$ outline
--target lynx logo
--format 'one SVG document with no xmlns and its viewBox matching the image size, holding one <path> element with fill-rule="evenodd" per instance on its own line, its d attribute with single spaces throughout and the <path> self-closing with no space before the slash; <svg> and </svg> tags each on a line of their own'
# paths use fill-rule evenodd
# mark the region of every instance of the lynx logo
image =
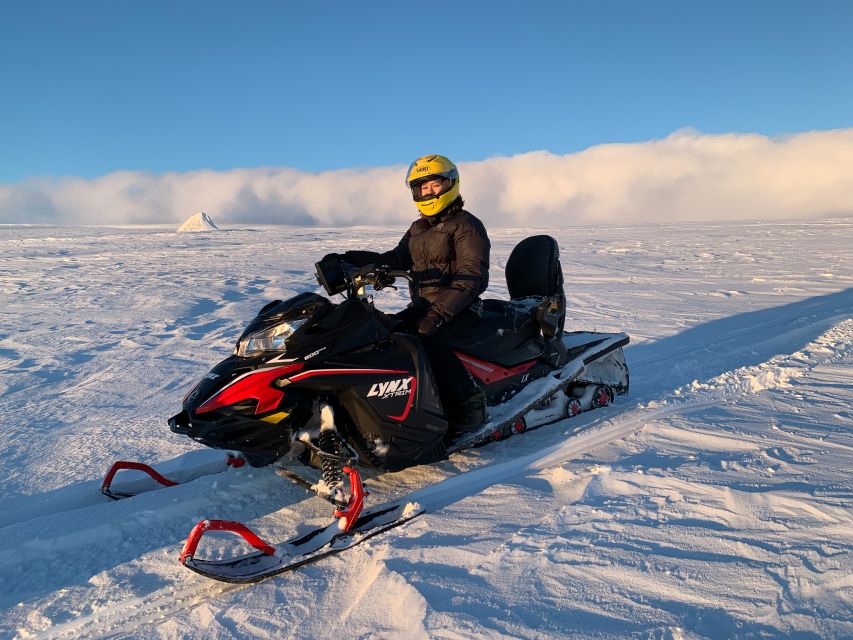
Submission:
<svg viewBox="0 0 853 640">
<path fill-rule="evenodd" d="M 214 380 L 221 376 L 218 374 L 211 372 L 205 376 L 205 379 Z"/>
<path fill-rule="evenodd" d="M 366 397 L 377 397 L 380 399 L 384 399 L 392 397 L 408 395 L 411 390 L 411 382 L 415 378 L 411 377 L 386 382 L 373 384 Z"/>
</svg>

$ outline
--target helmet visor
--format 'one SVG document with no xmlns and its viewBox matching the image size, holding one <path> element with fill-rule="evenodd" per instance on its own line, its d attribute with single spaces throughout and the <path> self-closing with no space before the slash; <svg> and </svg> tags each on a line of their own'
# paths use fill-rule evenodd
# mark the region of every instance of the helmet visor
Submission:
<svg viewBox="0 0 853 640">
<path fill-rule="evenodd" d="M 414 202 L 420 202 L 436 198 L 447 192 L 453 187 L 454 179 L 448 176 L 442 175 L 432 175 L 413 181 L 410 185 Z"/>
</svg>

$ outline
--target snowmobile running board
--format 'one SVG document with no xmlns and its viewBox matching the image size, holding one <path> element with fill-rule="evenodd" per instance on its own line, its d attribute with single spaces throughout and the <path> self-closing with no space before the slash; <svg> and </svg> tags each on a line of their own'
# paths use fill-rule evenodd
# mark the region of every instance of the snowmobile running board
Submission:
<svg viewBox="0 0 853 640">
<path fill-rule="evenodd" d="M 229 583 L 254 583 L 269 577 L 290 571 L 353 547 L 378 534 L 406 523 L 424 512 L 419 504 L 401 502 L 372 509 L 365 512 L 353 522 L 349 530 L 343 531 L 337 521 L 310 531 L 296 538 L 291 539 L 274 547 L 263 540 L 242 523 L 222 520 L 203 520 L 193 529 L 185 544 L 179 562 L 189 569 L 206 577 Z M 258 551 L 234 558 L 223 560 L 207 560 L 194 558 L 200 538 L 208 531 L 228 531 L 240 535 Z"/>
<path fill-rule="evenodd" d="M 606 357 L 612 359 L 617 354 L 616 361 L 625 362 L 620 348 L 629 343 L 629 337 L 624 334 L 609 334 L 582 351 L 572 360 L 550 375 L 535 381 L 513 398 L 513 403 L 518 405 L 511 412 L 507 411 L 500 412 L 500 407 L 489 407 L 497 413 L 478 430 L 460 437 L 448 447 L 448 454 L 477 447 L 527 431 L 549 423 L 535 425 L 528 422 L 526 416 L 546 406 L 556 394 L 566 391 L 573 385 L 579 383 L 595 389 L 607 388 L 608 398 L 599 400 L 594 406 L 603 406 L 613 400 L 613 388 L 608 385 L 584 381 L 589 366 L 595 361 Z M 582 339 L 583 333 L 570 334 L 567 344 L 571 352 L 575 349 L 571 339 Z M 619 393 L 627 393 L 627 387 Z"/>
<path fill-rule="evenodd" d="M 114 500 L 119 500 L 137 495 L 143 491 L 130 492 L 118 491 L 111 488 L 112 481 L 118 472 L 122 470 L 130 470 L 141 471 L 149 476 L 163 487 L 177 486 L 181 483 L 165 477 L 152 467 L 144 463 L 129 461 L 116 461 L 111 467 L 104 478 L 101 488 L 101 493 Z M 244 458 L 229 454 L 226 458 L 224 467 L 215 473 L 221 472 L 231 468 L 237 468 L 243 466 L 246 462 Z"/>
</svg>

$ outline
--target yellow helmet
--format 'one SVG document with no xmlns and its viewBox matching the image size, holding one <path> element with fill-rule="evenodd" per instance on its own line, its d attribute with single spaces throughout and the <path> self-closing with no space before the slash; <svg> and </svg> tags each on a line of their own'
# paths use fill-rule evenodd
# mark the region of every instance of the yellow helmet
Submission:
<svg viewBox="0 0 853 640">
<path fill-rule="evenodd" d="M 426 216 L 432 216 L 440 213 L 458 197 L 460 192 L 459 175 L 456 165 L 447 158 L 440 155 L 428 155 L 417 159 L 410 165 L 406 175 L 406 184 L 411 189 L 414 201 L 420 213 Z M 433 194 L 421 195 L 421 186 L 426 180 L 444 179 L 446 185 L 439 194 Z"/>
</svg>

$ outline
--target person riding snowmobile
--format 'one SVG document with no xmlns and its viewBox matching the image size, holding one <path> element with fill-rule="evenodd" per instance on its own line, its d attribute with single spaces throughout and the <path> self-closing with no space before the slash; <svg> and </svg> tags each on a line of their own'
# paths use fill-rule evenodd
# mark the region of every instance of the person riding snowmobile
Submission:
<svg viewBox="0 0 853 640">
<path fill-rule="evenodd" d="M 410 287 L 412 303 L 397 315 L 401 328 L 420 336 L 434 373 L 440 396 L 454 428 L 458 433 L 476 430 L 486 419 L 486 396 L 458 359 L 449 343 L 454 338 L 469 332 L 478 321 L 482 306 L 479 297 L 488 287 L 490 240 L 481 221 L 465 209 L 460 192 L 459 172 L 455 164 L 442 155 L 427 155 L 417 159 L 409 166 L 405 180 L 420 214 L 394 249 L 381 253 L 370 251 L 348 251 L 342 254 L 327 254 L 321 262 L 340 261 L 358 267 L 387 266 L 393 269 L 410 270 L 415 280 Z"/>
</svg>

